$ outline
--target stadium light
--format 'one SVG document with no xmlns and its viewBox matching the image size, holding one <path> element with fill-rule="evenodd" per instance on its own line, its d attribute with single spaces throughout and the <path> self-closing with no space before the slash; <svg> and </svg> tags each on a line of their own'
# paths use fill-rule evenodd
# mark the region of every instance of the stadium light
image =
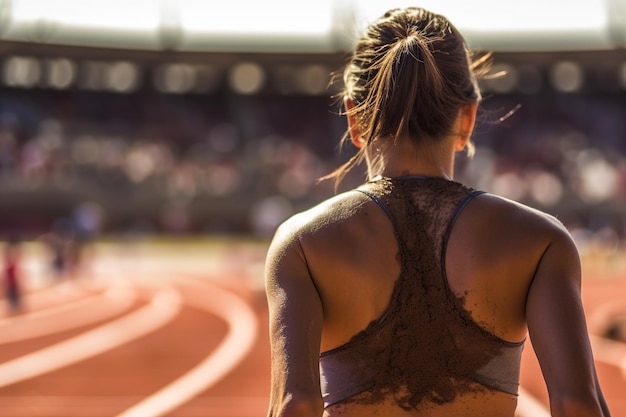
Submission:
<svg viewBox="0 0 626 417">
<path fill-rule="evenodd" d="M 390 7 L 390 3 L 377 0 L 317 0 L 313 2 L 273 0 L 258 1 L 254 0 L 109 0 L 102 2 L 83 0 L 0 0 L 2 27 L 0 31 L 3 39 L 78 45 L 149 49 L 176 49 L 194 51 L 259 52 L 328 52 L 350 48 L 360 30 Z M 446 15 L 464 34 L 473 49 L 502 50 L 557 50 L 608 49 L 626 45 L 626 26 L 622 17 L 626 7 L 626 0 L 572 0 L 565 2 L 538 0 L 515 1 L 509 0 L 422 0 L 419 5 Z M 415 5 L 413 0 L 395 0 L 394 6 Z"/>
<path fill-rule="evenodd" d="M 47 74 L 46 72 L 47 85 L 52 88 L 61 90 L 69 88 L 74 81 L 76 74 L 76 66 L 73 61 L 65 58 L 61 58 L 57 59 L 51 59 L 47 61 Z"/>
<path fill-rule="evenodd" d="M 68 0 L 12 0 L 12 11 L 13 19 L 18 22 L 31 22 L 36 23 L 44 20 L 60 25 L 65 25 L 80 28 L 129 29 L 136 30 L 155 30 L 160 24 L 159 3 L 152 0 L 109 0 L 103 2 Z"/>
<path fill-rule="evenodd" d="M 574 62 L 567 61 L 563 61 L 555 64 L 550 71 L 550 77 L 553 87 L 558 91 L 566 93 L 578 92 L 582 87 L 584 83 L 584 73 L 580 65 Z"/>
<path fill-rule="evenodd" d="M 609 2 L 621 4 L 626 0 L 571 0 L 564 2 L 537 0 L 514 1 L 510 0 L 477 0 L 470 2 L 463 0 L 421 0 L 419 6 L 444 15 L 450 19 L 465 36 L 470 46 L 476 49 L 497 50 L 501 49 L 516 50 L 522 49 L 526 50 L 608 48 L 612 46 L 612 36 L 608 28 L 609 18 Z M 390 6 L 385 2 L 366 0 L 354 0 L 359 26 L 363 27 L 368 23 L 382 14 Z M 396 0 L 394 7 L 415 6 L 414 0 Z"/>
<path fill-rule="evenodd" d="M 256 93 L 262 89 L 264 85 L 266 76 L 263 68 L 256 64 L 251 62 L 243 62 L 234 66 L 229 72 L 229 83 L 232 89 L 238 93 L 241 94 L 247 95 Z"/>
</svg>

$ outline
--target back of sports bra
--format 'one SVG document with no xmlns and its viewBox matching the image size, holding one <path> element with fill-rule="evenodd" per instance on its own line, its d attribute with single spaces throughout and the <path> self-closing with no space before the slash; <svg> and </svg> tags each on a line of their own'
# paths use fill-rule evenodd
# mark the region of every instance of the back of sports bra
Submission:
<svg viewBox="0 0 626 417">
<path fill-rule="evenodd" d="M 391 397 L 405 410 L 415 409 L 424 401 L 440 404 L 452 401 L 461 393 L 477 391 L 477 384 L 487 389 L 501 391 L 516 395 L 518 390 L 520 363 L 523 343 L 510 343 L 499 338 L 477 325 L 464 307 L 464 298 L 456 296 L 449 288 L 445 270 L 445 252 L 448 238 L 455 220 L 468 202 L 481 193 L 449 180 L 429 177 L 404 177 L 395 179 L 383 178 L 366 184 L 358 189 L 374 200 L 387 214 L 393 224 L 399 249 L 400 275 L 395 284 L 391 299 L 383 316 L 372 322 L 346 344 L 320 355 L 321 388 L 325 406 L 352 401 L 371 405 Z"/>
</svg>

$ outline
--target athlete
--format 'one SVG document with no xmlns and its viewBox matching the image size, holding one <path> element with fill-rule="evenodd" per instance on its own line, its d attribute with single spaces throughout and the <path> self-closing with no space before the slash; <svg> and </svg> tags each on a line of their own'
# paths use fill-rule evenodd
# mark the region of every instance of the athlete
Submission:
<svg viewBox="0 0 626 417">
<path fill-rule="evenodd" d="M 455 153 L 473 149 L 471 137 L 481 96 L 475 80 L 489 61 L 472 57 L 460 33 L 446 18 L 420 8 L 392 9 L 372 24 L 358 43 L 344 73 L 344 107 L 348 123 L 347 136 L 359 150 L 353 158 L 329 176 L 337 181 L 362 160 L 368 168 L 367 182 L 356 189 L 340 194 L 285 221 L 277 230 L 268 252 L 266 266 L 266 291 L 269 303 L 272 370 L 269 416 L 419 417 L 514 417 L 517 404 L 521 353 L 530 336 L 550 394 L 550 407 L 553 417 L 606 417 L 610 415 L 598 382 L 581 302 L 581 270 L 578 252 L 566 228 L 552 216 L 513 201 L 468 187 L 453 180 Z"/>
</svg>

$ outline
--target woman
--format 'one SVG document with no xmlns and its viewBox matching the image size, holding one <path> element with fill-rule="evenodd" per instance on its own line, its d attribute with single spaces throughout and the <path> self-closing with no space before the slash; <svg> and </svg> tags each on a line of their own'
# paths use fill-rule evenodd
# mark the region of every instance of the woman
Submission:
<svg viewBox="0 0 626 417">
<path fill-rule="evenodd" d="M 516 409 L 521 352 L 528 332 L 547 383 L 553 416 L 609 416 L 598 384 L 580 297 L 581 271 L 577 251 L 566 229 L 555 218 L 517 203 L 472 189 L 453 181 L 454 153 L 471 148 L 470 138 L 480 97 L 474 77 L 480 65 L 472 62 L 461 34 L 443 17 L 419 8 L 392 9 L 373 24 L 358 44 L 344 75 L 344 101 L 349 137 L 359 150 L 353 159 L 329 176 L 339 181 L 354 165 L 365 159 L 369 181 L 357 189 L 340 194 L 286 221 L 278 230 L 267 254 L 266 289 L 269 303 L 272 362 L 272 383 L 269 416 L 389 416 L 492 416 L 513 417 Z"/>
</svg>

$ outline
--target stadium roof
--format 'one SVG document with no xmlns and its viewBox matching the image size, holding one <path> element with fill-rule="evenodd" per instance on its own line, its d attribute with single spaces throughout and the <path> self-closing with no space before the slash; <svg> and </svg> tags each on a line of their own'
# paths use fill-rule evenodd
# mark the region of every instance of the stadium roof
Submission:
<svg viewBox="0 0 626 417">
<path fill-rule="evenodd" d="M 361 29 L 370 21 L 390 7 L 416 4 L 405 0 L 390 1 L 360 0 L 317 0 L 313 2 L 274 0 L 126 0 L 0 0 L 0 39 L 50 44 L 132 49 L 210 52 L 334 52 L 349 49 Z M 528 0 L 522 1 L 500 0 L 421 0 L 419 5 L 446 15 L 464 33 L 472 49 L 502 51 L 588 50 L 625 48 L 626 44 L 626 0 Z"/>
</svg>

